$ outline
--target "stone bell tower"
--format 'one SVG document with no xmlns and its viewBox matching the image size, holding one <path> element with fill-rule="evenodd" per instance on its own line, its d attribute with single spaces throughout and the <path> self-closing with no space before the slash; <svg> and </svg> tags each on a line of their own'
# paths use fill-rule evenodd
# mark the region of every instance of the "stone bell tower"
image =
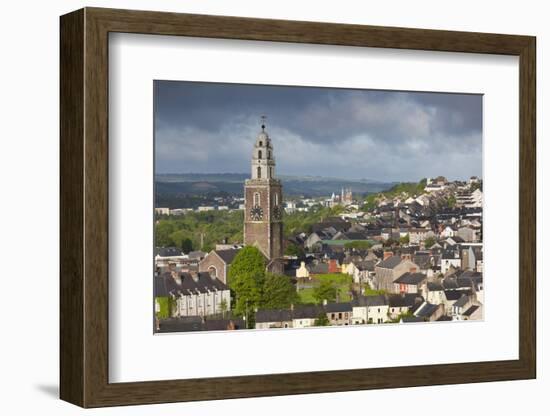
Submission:
<svg viewBox="0 0 550 416">
<path fill-rule="evenodd" d="M 282 186 L 280 181 L 275 178 L 275 162 L 272 143 L 265 126 L 266 116 L 261 117 L 261 130 L 256 138 L 251 161 L 251 178 L 246 180 L 244 188 L 245 202 L 244 225 L 244 244 L 256 246 L 266 257 L 270 261 L 282 258 L 283 254 L 282 247 L 283 228 L 282 221 L 283 210 L 282 205 Z"/>
</svg>

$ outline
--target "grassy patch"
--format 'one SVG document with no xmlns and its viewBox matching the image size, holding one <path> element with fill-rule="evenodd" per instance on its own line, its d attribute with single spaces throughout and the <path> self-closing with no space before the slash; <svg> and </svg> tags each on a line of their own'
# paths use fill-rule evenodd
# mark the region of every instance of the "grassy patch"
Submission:
<svg viewBox="0 0 550 416">
<path fill-rule="evenodd" d="M 330 274 L 322 274 L 313 276 L 313 282 L 318 284 L 324 281 L 330 281 L 338 289 L 338 302 L 349 302 L 351 299 L 349 292 L 352 281 L 352 276 L 340 273 L 334 273 Z M 314 288 L 306 288 L 298 291 L 301 303 L 317 303 L 313 296 Z"/>
</svg>

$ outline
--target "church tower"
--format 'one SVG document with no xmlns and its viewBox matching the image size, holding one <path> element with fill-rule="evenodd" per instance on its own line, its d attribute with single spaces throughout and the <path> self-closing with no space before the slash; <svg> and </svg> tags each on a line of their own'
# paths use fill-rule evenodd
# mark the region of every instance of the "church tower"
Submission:
<svg viewBox="0 0 550 416">
<path fill-rule="evenodd" d="M 251 178 L 246 180 L 244 188 L 245 201 L 244 226 L 244 244 L 256 246 L 266 257 L 270 261 L 282 258 L 282 241 L 283 233 L 282 216 L 283 212 L 282 203 L 282 186 L 279 180 L 275 178 L 275 162 L 271 140 L 265 129 L 265 116 L 262 116 L 261 125 L 261 130 L 257 137 L 253 150 L 251 162 Z"/>
</svg>

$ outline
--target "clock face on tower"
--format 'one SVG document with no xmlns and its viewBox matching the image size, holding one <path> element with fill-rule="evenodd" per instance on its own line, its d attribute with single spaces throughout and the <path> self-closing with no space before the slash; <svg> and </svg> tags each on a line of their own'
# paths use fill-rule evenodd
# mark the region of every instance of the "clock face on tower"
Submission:
<svg viewBox="0 0 550 416">
<path fill-rule="evenodd" d="M 250 209 L 250 217 L 255 221 L 259 221 L 263 219 L 263 210 L 260 206 L 256 205 Z"/>
</svg>

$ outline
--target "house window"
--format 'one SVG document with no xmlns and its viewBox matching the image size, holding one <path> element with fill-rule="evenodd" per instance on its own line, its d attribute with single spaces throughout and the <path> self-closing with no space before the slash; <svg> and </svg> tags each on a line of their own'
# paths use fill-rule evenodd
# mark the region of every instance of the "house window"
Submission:
<svg viewBox="0 0 550 416">
<path fill-rule="evenodd" d="M 338 315 L 338 319 L 342 319 L 342 313 L 339 313 Z"/>
<path fill-rule="evenodd" d="M 335 319 L 335 313 L 332 313 L 331 315 L 331 319 Z"/>
</svg>

